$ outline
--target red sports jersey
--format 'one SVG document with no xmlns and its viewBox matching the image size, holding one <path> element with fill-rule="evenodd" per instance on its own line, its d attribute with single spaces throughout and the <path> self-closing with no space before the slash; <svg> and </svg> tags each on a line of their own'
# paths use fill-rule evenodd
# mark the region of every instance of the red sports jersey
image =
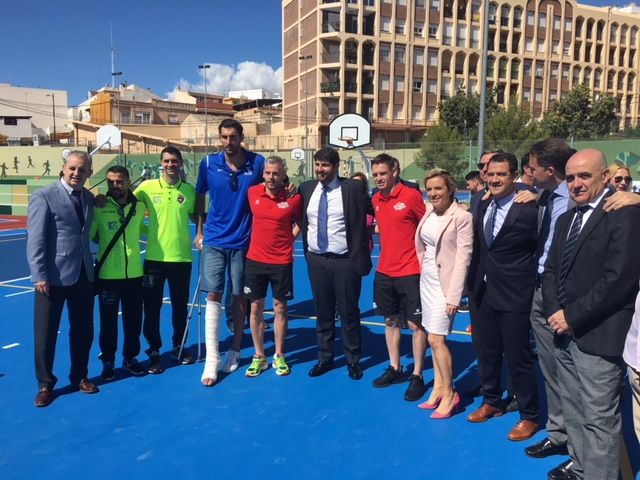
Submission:
<svg viewBox="0 0 640 480">
<path fill-rule="evenodd" d="M 372 200 L 380 234 L 380 244 L 381 252 L 378 264 L 377 271 L 391 277 L 401 277 L 420 274 L 420 266 L 416 256 L 414 236 L 419 222 L 424 214 L 426 209 L 421 193 L 415 189 L 406 187 L 398 182 L 389 196 L 385 197 L 379 192 L 375 194 Z"/>
<path fill-rule="evenodd" d="M 302 213 L 302 199 L 299 194 L 289 198 L 284 193 L 274 199 L 267 194 L 265 184 L 260 184 L 248 188 L 248 199 L 251 211 L 253 215 L 251 238 L 247 258 L 258 262 L 283 265 L 293 263 L 293 246 L 294 240 L 292 230 L 293 224 L 301 219 Z"/>
</svg>

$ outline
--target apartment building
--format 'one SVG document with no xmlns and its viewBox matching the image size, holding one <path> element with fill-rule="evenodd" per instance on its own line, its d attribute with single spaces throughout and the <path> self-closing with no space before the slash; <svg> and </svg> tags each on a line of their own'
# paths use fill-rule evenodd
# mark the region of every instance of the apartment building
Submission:
<svg viewBox="0 0 640 480">
<path fill-rule="evenodd" d="M 482 44 L 484 36 L 484 3 L 478 0 L 283 0 L 283 36 L 284 90 L 283 116 L 285 129 L 310 130 L 326 136 L 328 122 L 340 113 L 360 113 L 372 122 L 374 141 L 384 138 L 388 141 L 413 141 L 438 119 L 437 104 L 460 88 L 470 92 L 479 92 L 482 67 Z M 553 109 L 553 104 L 576 84 L 587 84 L 594 95 L 608 93 L 621 98 L 620 123 L 637 125 L 639 109 L 638 63 L 640 12 L 635 6 L 620 8 L 587 6 L 569 0 L 489 2 L 487 88 L 497 88 L 497 102 L 505 107 L 514 102 L 525 105 L 536 118 Z"/>
</svg>

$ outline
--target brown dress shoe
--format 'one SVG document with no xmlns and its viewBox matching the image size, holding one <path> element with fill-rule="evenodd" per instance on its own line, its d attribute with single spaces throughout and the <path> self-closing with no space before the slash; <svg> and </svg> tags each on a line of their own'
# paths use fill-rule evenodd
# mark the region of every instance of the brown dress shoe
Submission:
<svg viewBox="0 0 640 480">
<path fill-rule="evenodd" d="M 499 408 L 487 404 L 483 404 L 481 407 L 467 417 L 467 421 L 474 423 L 479 423 L 484 422 L 491 418 L 496 417 L 503 415 L 503 411 Z"/>
<path fill-rule="evenodd" d="M 530 438 L 537 432 L 539 428 L 539 424 L 533 421 L 529 420 L 521 420 L 515 425 L 508 435 L 508 439 L 512 441 L 519 441 L 526 440 Z"/>
<path fill-rule="evenodd" d="M 52 388 L 48 386 L 41 386 L 39 391 L 35 398 L 34 402 L 36 407 L 45 407 L 52 403 L 54 399 L 54 393 Z"/>
<path fill-rule="evenodd" d="M 88 380 L 87 378 L 83 378 L 79 383 L 78 386 L 79 391 L 89 394 L 97 393 L 99 391 L 96 385 Z"/>
</svg>

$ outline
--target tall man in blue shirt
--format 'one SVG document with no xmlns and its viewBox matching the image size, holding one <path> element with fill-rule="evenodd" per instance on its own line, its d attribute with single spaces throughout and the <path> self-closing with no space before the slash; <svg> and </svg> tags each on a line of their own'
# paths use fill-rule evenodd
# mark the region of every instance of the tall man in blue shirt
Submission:
<svg viewBox="0 0 640 480">
<path fill-rule="evenodd" d="M 239 364 L 246 305 L 243 297 L 245 256 L 249 245 L 251 228 L 251 215 L 247 198 L 248 188 L 261 182 L 265 159 L 261 155 L 245 150 L 241 145 L 243 138 L 243 127 L 237 120 L 225 119 L 219 124 L 219 134 L 224 151 L 206 156 L 200 165 L 196 189 L 198 195 L 196 208 L 199 216 L 195 245 L 201 249 L 201 275 L 202 289 L 208 292 L 205 313 L 206 362 L 201 379 L 202 385 L 209 386 L 215 385 L 220 358 L 218 351 L 218 331 L 222 307 L 221 303 L 227 275 L 229 271 L 234 308 L 234 335 L 232 344 L 221 370 L 228 373 L 235 371 Z M 208 191 L 210 197 L 209 212 L 205 215 L 205 195 Z"/>
</svg>

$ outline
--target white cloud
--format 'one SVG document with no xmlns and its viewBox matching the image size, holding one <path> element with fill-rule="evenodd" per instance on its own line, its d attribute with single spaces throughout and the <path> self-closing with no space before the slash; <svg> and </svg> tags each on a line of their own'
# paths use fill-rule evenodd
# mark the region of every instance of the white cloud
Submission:
<svg viewBox="0 0 640 480">
<path fill-rule="evenodd" d="M 211 64 L 209 69 L 198 69 L 198 83 L 193 83 L 183 78 L 179 78 L 175 88 L 179 88 L 184 91 L 192 90 L 197 91 L 204 91 L 205 70 L 206 71 L 207 87 L 207 92 L 214 94 L 226 95 L 231 90 L 263 89 L 269 92 L 282 94 L 283 70 L 282 66 L 276 69 L 264 63 L 258 63 L 250 61 L 246 61 L 236 65 Z"/>
</svg>

